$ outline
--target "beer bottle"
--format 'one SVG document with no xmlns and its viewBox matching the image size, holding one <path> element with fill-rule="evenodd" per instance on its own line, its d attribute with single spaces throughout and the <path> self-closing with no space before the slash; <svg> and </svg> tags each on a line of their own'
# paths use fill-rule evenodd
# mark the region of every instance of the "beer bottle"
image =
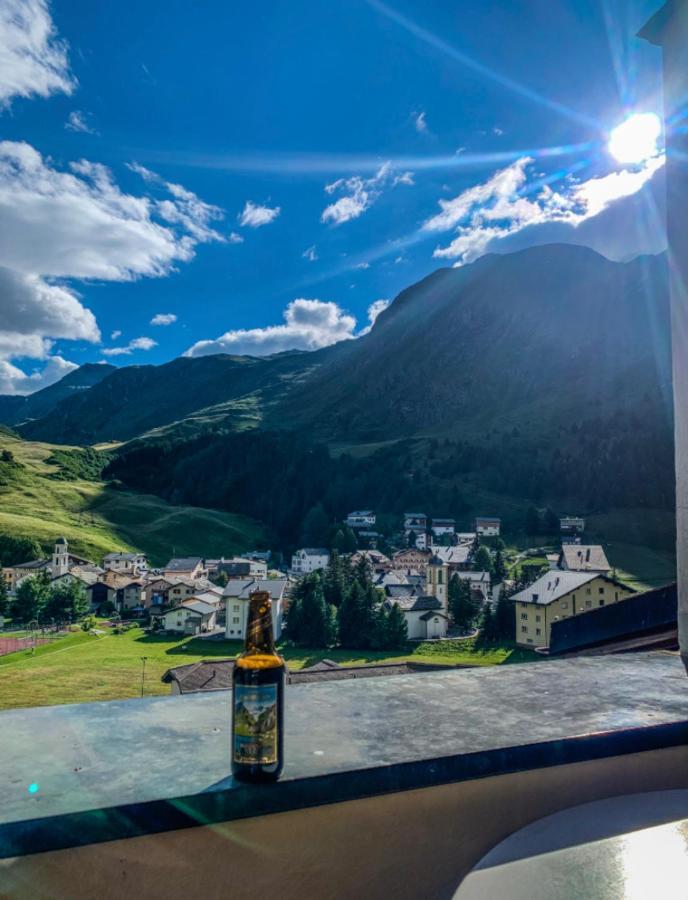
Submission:
<svg viewBox="0 0 688 900">
<path fill-rule="evenodd" d="M 276 653 L 273 634 L 271 597 L 268 591 L 256 591 L 249 596 L 249 607 L 244 650 L 236 659 L 233 674 L 232 717 L 232 770 L 235 778 L 245 781 L 266 781 L 278 779 L 284 765 L 283 750 L 285 670 L 284 660 Z"/>
</svg>

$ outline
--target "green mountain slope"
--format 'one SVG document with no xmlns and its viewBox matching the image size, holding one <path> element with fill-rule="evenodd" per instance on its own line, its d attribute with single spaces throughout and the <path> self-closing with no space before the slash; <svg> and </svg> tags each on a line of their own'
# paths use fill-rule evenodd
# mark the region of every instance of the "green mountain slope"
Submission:
<svg viewBox="0 0 688 900">
<path fill-rule="evenodd" d="M 360 505 L 394 513 L 418 504 L 430 515 L 512 510 L 515 523 L 526 506 L 549 504 L 562 511 L 604 515 L 623 509 L 639 523 L 650 509 L 667 523 L 661 545 L 670 543 L 673 478 L 669 334 L 666 259 L 654 256 L 616 264 L 583 247 L 551 244 L 503 256 L 490 255 L 460 269 L 441 269 L 401 293 L 364 337 L 311 353 L 290 353 L 264 359 L 221 356 L 177 360 L 164 366 L 122 368 L 89 390 L 60 403 L 49 415 L 19 427 L 23 435 L 67 443 L 138 438 L 120 449 L 110 471 L 127 484 L 170 500 L 243 513 L 270 524 L 285 542 L 296 540 L 298 524 L 312 504 L 322 502 L 332 518 Z"/>
<path fill-rule="evenodd" d="M 115 440 L 127 440 L 150 430 L 192 417 L 195 427 L 201 428 L 218 420 L 232 420 L 232 426 L 238 430 L 260 426 L 265 408 L 297 377 L 312 365 L 309 353 L 286 353 L 266 359 L 220 355 L 192 359 L 180 358 L 161 366 L 134 366 L 117 369 L 86 393 L 69 397 L 43 418 L 25 424 L 18 429 L 26 438 L 61 443 L 90 443 Z"/>
<path fill-rule="evenodd" d="M 103 483 L 67 475 L 55 461 L 66 449 L 40 443 L 23 441 L 0 432 L 0 451 L 7 450 L 13 455 L 13 462 L 0 462 L 0 534 L 37 540 L 47 552 L 58 535 L 65 534 L 75 552 L 96 560 L 106 553 L 118 549 L 139 549 L 145 551 L 154 564 L 163 565 L 173 554 L 211 556 L 227 555 L 267 543 L 263 527 L 249 518 L 230 513 L 169 503 L 157 497 L 113 488 Z"/>
</svg>

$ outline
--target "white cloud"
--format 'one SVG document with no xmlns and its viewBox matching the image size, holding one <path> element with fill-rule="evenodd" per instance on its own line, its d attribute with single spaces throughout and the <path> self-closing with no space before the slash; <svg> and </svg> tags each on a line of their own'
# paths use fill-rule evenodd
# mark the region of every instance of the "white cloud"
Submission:
<svg viewBox="0 0 688 900">
<path fill-rule="evenodd" d="M 231 232 L 227 238 L 227 242 L 231 244 L 240 244 L 244 242 L 242 235 L 236 232 Z"/>
<path fill-rule="evenodd" d="M 101 339 L 94 315 L 84 307 L 74 293 L 62 286 L 48 283 L 38 276 L 19 272 L 0 265 L 0 334 L 8 332 L 23 335 L 36 335 L 41 338 L 61 338 L 96 342 Z"/>
<path fill-rule="evenodd" d="M 382 188 L 391 173 L 391 164 L 386 161 L 372 177 L 365 179 L 359 175 L 346 178 L 341 178 L 325 186 L 326 193 L 331 194 L 340 192 L 345 194 L 324 209 L 321 215 L 321 222 L 325 223 L 329 222 L 336 226 L 359 217 L 372 205 L 379 196 Z"/>
<path fill-rule="evenodd" d="M 370 263 L 366 261 L 365 261 L 358 263 L 353 266 L 354 269 L 365 270 L 366 270 L 370 267 Z"/>
<path fill-rule="evenodd" d="M 57 37 L 46 0 L 0 0 L 0 106 L 6 105 L 15 97 L 47 96 L 59 92 L 71 94 L 77 84 L 69 70 L 66 43 Z"/>
<path fill-rule="evenodd" d="M 399 184 L 410 186 L 413 186 L 415 183 L 414 176 L 414 172 L 408 171 L 398 175 L 394 177 L 393 182 L 393 186 L 397 186 Z"/>
<path fill-rule="evenodd" d="M 98 132 L 88 123 L 88 115 L 78 110 L 73 110 L 69 115 L 64 127 L 71 131 L 84 133 L 92 135 L 96 135 Z"/>
<path fill-rule="evenodd" d="M 157 342 L 149 337 L 140 337 L 132 340 L 125 346 L 109 348 L 104 348 L 101 352 L 106 356 L 110 357 L 124 355 L 129 355 L 134 351 L 138 350 L 147 351 L 158 345 Z"/>
<path fill-rule="evenodd" d="M 426 119 L 426 115 L 425 111 L 422 111 L 417 114 L 414 114 L 414 124 L 417 132 L 422 133 L 428 133 L 428 127 Z"/>
<path fill-rule="evenodd" d="M 129 169 L 142 177 L 147 183 L 159 186 L 171 195 L 172 199 L 158 199 L 154 201 L 154 212 L 167 223 L 179 226 L 198 243 L 213 241 L 222 242 L 226 239 L 212 227 L 211 223 L 224 217 L 223 211 L 218 207 L 201 200 L 197 195 L 180 184 L 166 181 L 156 173 L 137 163 L 128 163 Z"/>
<path fill-rule="evenodd" d="M 65 360 L 60 355 L 50 357 L 42 370 L 27 374 L 16 366 L 5 360 L 0 359 L 0 394 L 21 395 L 29 394 L 53 384 L 78 367 L 75 363 Z"/>
<path fill-rule="evenodd" d="M 636 169 L 618 171 L 582 182 L 572 176 L 564 180 L 556 191 L 540 178 L 529 181 L 532 159 L 527 157 L 519 159 L 484 182 L 467 189 L 451 200 L 439 199 L 440 212 L 426 221 L 422 228 L 427 231 L 445 231 L 455 229 L 456 236 L 447 246 L 436 248 L 434 257 L 456 259 L 458 264 L 469 262 L 481 256 L 493 242 L 513 235 L 531 226 L 559 223 L 575 228 L 606 210 L 613 202 L 637 193 L 664 164 L 664 156 L 657 156 Z"/>
<path fill-rule="evenodd" d="M 370 332 L 378 317 L 390 304 L 390 299 L 378 299 L 369 306 L 367 312 L 369 324 L 360 332 L 358 336 L 364 336 Z"/>
<path fill-rule="evenodd" d="M 110 337 L 111 340 L 117 340 L 122 335 L 122 331 L 120 330 L 115 330 L 111 332 Z"/>
<path fill-rule="evenodd" d="M 244 330 L 229 331 L 217 339 L 201 341 L 193 345 L 184 356 L 201 356 L 220 353 L 243 355 L 264 356 L 291 349 L 314 350 L 344 340 L 355 337 L 356 319 L 341 309 L 336 303 L 312 299 L 296 299 L 289 303 L 283 314 L 284 324 Z"/>
<path fill-rule="evenodd" d="M 312 262 L 318 260 L 317 250 L 315 245 L 308 248 L 302 253 L 302 257 Z"/>
<path fill-rule="evenodd" d="M 241 226 L 246 226 L 254 228 L 260 227 L 272 223 L 279 215 L 282 209 L 278 206 L 273 208 L 266 206 L 254 204 L 252 201 L 247 201 L 245 205 L 244 209 L 238 218 Z"/>
<path fill-rule="evenodd" d="M 177 315 L 170 313 L 158 313 L 151 319 L 150 324 L 154 326 L 167 326 L 177 322 Z"/>
<path fill-rule="evenodd" d="M 497 126 L 494 126 L 492 130 L 493 134 L 497 136 L 503 136 L 505 132 L 504 131 L 504 130 Z"/>
<path fill-rule="evenodd" d="M 115 183 L 107 167 L 84 160 L 71 164 L 69 172 L 53 168 L 33 147 L 25 143 L 0 141 L 0 263 L 26 273 L 48 276 L 122 281 L 144 276 L 164 276 L 172 270 L 176 262 L 192 260 L 198 241 L 219 239 L 199 222 L 193 224 L 187 204 L 193 201 L 174 201 L 179 213 L 173 227 L 154 220 L 160 209 L 149 197 L 124 194 Z"/>
</svg>

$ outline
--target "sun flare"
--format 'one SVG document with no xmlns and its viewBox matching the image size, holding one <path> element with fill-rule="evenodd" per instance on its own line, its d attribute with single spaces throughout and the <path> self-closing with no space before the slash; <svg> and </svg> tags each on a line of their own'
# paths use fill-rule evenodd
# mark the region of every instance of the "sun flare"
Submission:
<svg viewBox="0 0 688 900">
<path fill-rule="evenodd" d="M 638 113 L 629 116 L 626 120 L 612 130 L 608 145 L 609 152 L 619 163 L 640 163 L 656 155 L 658 149 L 657 145 L 661 130 L 660 120 L 655 113 Z"/>
</svg>

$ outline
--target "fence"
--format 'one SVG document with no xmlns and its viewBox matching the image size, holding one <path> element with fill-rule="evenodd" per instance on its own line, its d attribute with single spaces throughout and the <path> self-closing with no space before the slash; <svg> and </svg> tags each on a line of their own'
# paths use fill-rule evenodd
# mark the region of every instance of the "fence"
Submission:
<svg viewBox="0 0 688 900">
<path fill-rule="evenodd" d="M 49 630 L 36 629 L 35 631 L 24 630 L 20 631 L 14 631 L 8 635 L 4 635 L 0 630 L 0 657 L 16 652 L 34 648 L 51 642 L 56 639 L 63 637 L 66 633 L 63 629 Z"/>
</svg>

